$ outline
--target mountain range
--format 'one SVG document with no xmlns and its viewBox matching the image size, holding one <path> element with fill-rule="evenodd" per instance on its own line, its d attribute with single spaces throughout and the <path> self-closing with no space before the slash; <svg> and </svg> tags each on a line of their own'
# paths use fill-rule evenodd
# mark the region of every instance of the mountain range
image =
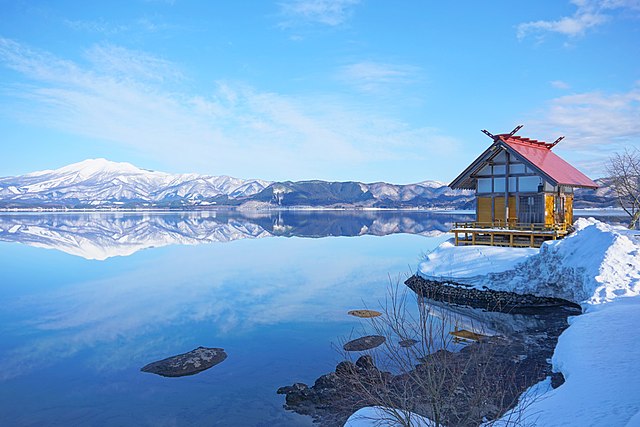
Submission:
<svg viewBox="0 0 640 427">
<path fill-rule="evenodd" d="M 101 159 L 90 159 L 54 170 L 45 170 L 24 175 L 0 178 L 0 209 L 121 209 L 205 209 L 215 207 L 232 207 L 240 209 L 259 209 L 301 207 L 351 208 L 409 208 L 474 209 L 474 196 L 472 191 L 451 190 L 446 184 L 436 181 L 426 181 L 414 184 L 398 185 L 381 182 L 365 183 L 352 181 L 334 182 L 316 180 L 275 182 L 258 179 L 240 179 L 227 176 L 214 176 L 194 174 L 172 174 L 142 169 L 128 163 L 119 163 Z M 605 179 L 600 181 L 604 186 L 597 191 L 577 191 L 576 196 L 576 207 L 608 207 L 616 204 Z"/>
</svg>

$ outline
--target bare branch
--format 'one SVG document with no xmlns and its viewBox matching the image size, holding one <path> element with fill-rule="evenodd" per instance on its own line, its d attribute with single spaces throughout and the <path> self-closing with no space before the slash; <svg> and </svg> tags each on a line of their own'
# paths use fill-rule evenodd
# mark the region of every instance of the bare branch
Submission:
<svg viewBox="0 0 640 427">
<path fill-rule="evenodd" d="M 630 217 L 629 228 L 632 229 L 637 227 L 640 219 L 640 150 L 635 148 L 631 149 L 626 149 L 621 153 L 616 153 L 611 157 L 607 166 L 607 172 L 610 177 L 612 186 L 615 192 L 619 204 L 622 208 Z"/>
</svg>

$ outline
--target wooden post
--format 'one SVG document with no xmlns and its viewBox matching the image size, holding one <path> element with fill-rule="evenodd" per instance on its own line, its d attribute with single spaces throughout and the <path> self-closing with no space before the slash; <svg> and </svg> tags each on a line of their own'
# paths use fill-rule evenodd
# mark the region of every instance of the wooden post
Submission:
<svg viewBox="0 0 640 427">
<path fill-rule="evenodd" d="M 455 246 L 458 246 L 459 242 L 458 231 L 454 231 L 455 237 Z"/>
<path fill-rule="evenodd" d="M 510 192 L 509 185 L 509 176 L 510 160 L 510 156 L 509 152 L 505 149 L 505 160 L 506 158 L 505 165 L 505 190 L 504 194 L 505 204 L 505 209 L 504 213 L 505 217 L 505 224 L 506 228 L 509 228 L 509 190 Z"/>
</svg>

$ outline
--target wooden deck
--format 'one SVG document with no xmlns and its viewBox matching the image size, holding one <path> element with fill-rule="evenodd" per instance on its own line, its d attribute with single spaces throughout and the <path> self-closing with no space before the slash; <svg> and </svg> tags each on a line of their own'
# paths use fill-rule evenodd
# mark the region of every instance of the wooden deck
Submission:
<svg viewBox="0 0 640 427">
<path fill-rule="evenodd" d="M 566 224 L 559 224 L 552 226 L 547 226 L 540 224 L 517 224 L 513 223 L 508 225 L 498 223 L 500 222 L 486 223 L 473 222 L 469 223 L 454 223 L 454 227 L 451 231 L 455 236 L 455 245 L 482 245 L 516 247 L 540 247 L 543 242 L 550 240 L 556 240 L 564 237 L 567 233 L 567 229 Z"/>
</svg>

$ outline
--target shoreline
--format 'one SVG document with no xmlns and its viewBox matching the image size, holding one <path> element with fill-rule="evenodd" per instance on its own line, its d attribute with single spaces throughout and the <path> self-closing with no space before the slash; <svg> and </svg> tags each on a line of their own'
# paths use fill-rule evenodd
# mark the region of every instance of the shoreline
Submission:
<svg viewBox="0 0 640 427">
<path fill-rule="evenodd" d="M 188 213 L 215 212 L 236 212 L 240 213 L 245 212 L 421 212 L 439 214 L 469 215 L 474 213 L 474 211 L 419 208 L 310 208 L 302 207 L 280 208 L 256 208 L 246 209 L 234 207 L 218 207 L 214 208 L 208 207 L 209 208 L 171 209 L 167 208 L 149 209 L 49 209 L 42 208 L 26 209 L 0 209 L 0 215 L 5 214 L 23 213 L 46 214 L 87 213 Z"/>
<path fill-rule="evenodd" d="M 422 212 L 436 214 L 465 215 L 475 215 L 475 210 L 431 208 L 394 208 L 360 207 L 339 208 L 335 207 L 306 207 L 300 206 L 294 207 L 248 208 L 229 206 L 210 207 L 176 208 L 114 208 L 106 209 L 82 208 L 0 208 L 0 215 L 6 214 L 23 213 L 48 214 L 83 213 L 189 213 L 212 212 L 325 212 Z M 627 216 L 622 208 L 609 207 L 607 208 L 576 208 L 573 213 L 577 216 L 584 216 L 591 214 L 602 216 Z"/>
<path fill-rule="evenodd" d="M 433 313 L 431 319 L 446 318 L 463 328 L 482 329 L 481 335 L 456 349 L 449 344 L 434 352 L 426 351 L 422 343 L 411 349 L 398 349 L 397 337 L 390 334 L 380 352 L 370 351 L 357 352 L 338 364 L 334 371 L 322 375 L 309 385 L 299 382 L 280 387 L 276 393 L 285 395 L 285 409 L 310 416 L 322 427 L 342 427 L 350 416 L 362 408 L 387 404 L 403 405 L 409 403 L 384 384 L 403 384 L 408 387 L 400 389 L 422 390 L 416 385 L 429 383 L 428 372 L 448 372 L 447 383 L 455 384 L 451 390 L 442 384 L 438 390 L 447 396 L 446 415 L 440 414 L 452 422 L 458 417 L 462 419 L 498 419 L 501 411 L 514 410 L 520 397 L 541 381 L 550 381 L 554 390 L 566 381 L 561 373 L 554 372 L 551 360 L 560 335 L 569 327 L 568 317 L 581 315 L 580 306 L 569 301 L 514 293 L 498 292 L 487 289 L 466 289 L 444 282 L 426 284 L 422 278 L 413 275 L 405 283 L 427 307 L 426 312 Z M 478 400 L 476 385 L 480 383 L 491 388 L 505 406 L 496 411 Z M 429 399 L 427 395 L 413 395 L 414 405 L 400 409 L 428 418 L 433 415 L 427 406 L 415 402 Z M 391 354 L 403 358 L 403 368 L 413 367 L 410 371 L 390 372 L 383 358 Z M 421 340 L 433 338 L 428 331 L 432 327 L 438 330 L 438 324 L 427 320 L 426 336 L 417 337 Z M 396 419 L 392 412 L 383 410 L 379 421 L 391 422 Z M 506 298 L 510 299 L 511 304 L 500 304 Z M 477 370 L 472 367 L 485 365 L 489 367 Z M 512 304 L 517 299 L 523 304 Z"/>
</svg>

